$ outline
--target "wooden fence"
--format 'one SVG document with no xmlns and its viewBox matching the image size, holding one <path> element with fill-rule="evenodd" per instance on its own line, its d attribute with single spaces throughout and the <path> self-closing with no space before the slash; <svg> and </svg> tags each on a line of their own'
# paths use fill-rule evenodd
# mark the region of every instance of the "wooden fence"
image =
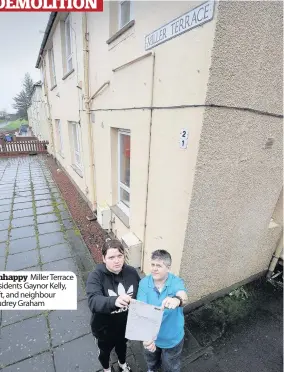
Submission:
<svg viewBox="0 0 284 372">
<path fill-rule="evenodd" d="M 37 153 L 47 153 L 47 146 L 49 143 L 48 141 L 44 141 L 34 140 L 10 142 L 5 142 L 2 140 L 0 140 L 0 156 L 6 156 L 25 155 Z"/>
</svg>

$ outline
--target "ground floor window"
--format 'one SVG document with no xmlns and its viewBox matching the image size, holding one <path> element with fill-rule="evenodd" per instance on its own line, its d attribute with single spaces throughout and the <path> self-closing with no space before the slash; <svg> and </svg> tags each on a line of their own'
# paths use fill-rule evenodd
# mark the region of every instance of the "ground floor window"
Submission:
<svg viewBox="0 0 284 372">
<path fill-rule="evenodd" d="M 81 169 L 82 168 L 81 149 L 80 129 L 80 127 L 78 123 L 76 122 L 69 122 L 70 129 L 71 135 L 72 144 L 73 154 L 73 162 L 77 167 Z"/>
<path fill-rule="evenodd" d="M 131 141 L 130 132 L 125 130 L 119 130 L 118 133 L 118 207 L 120 207 L 123 212 L 129 216 L 130 206 L 130 158 L 131 154 L 130 147 Z"/>
<path fill-rule="evenodd" d="M 55 120 L 56 128 L 57 139 L 58 149 L 60 154 L 63 155 L 63 139 L 62 132 L 61 123 L 59 119 L 57 119 Z"/>
</svg>

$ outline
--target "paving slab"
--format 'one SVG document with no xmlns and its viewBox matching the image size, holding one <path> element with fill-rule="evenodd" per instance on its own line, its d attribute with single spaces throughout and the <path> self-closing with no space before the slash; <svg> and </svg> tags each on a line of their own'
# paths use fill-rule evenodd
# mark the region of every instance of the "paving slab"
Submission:
<svg viewBox="0 0 284 372">
<path fill-rule="evenodd" d="M 23 203 L 32 202 L 32 196 L 26 196 L 22 197 L 15 197 L 14 202 L 14 204 L 19 203 Z"/>
<path fill-rule="evenodd" d="M 27 271 L 27 272 L 31 271 L 35 272 L 33 271 L 42 271 L 40 266 L 38 265 L 36 266 L 29 267 L 27 268 L 21 269 L 21 271 Z"/>
<path fill-rule="evenodd" d="M 37 222 L 38 224 L 52 222 L 58 221 L 58 216 L 56 214 L 52 213 L 48 214 L 38 215 L 37 218 Z"/>
<path fill-rule="evenodd" d="M 31 209 L 33 207 L 32 202 L 27 202 L 23 203 L 18 203 L 13 205 L 13 209 L 14 211 L 18 210 L 27 209 Z"/>
<path fill-rule="evenodd" d="M 23 208 L 23 209 L 13 211 L 13 217 L 16 218 L 24 217 L 29 216 L 33 216 L 33 210 L 32 208 L 28 208 L 28 209 Z"/>
<path fill-rule="evenodd" d="M 5 253 L 6 249 L 6 243 L 0 243 L 0 257 L 4 257 L 6 252 Z"/>
<path fill-rule="evenodd" d="M 35 194 L 34 199 L 37 203 L 37 201 L 42 201 L 47 199 L 51 199 L 51 195 L 49 194 L 39 194 L 41 195 L 36 195 Z"/>
<path fill-rule="evenodd" d="M 64 236 L 62 232 L 52 232 L 54 233 L 42 234 L 44 235 L 39 235 L 39 247 L 42 248 L 58 244 L 64 243 L 66 242 L 64 238 Z"/>
<path fill-rule="evenodd" d="M 34 217 L 32 216 L 25 216 L 27 217 L 14 218 L 12 221 L 12 228 L 24 227 L 27 226 L 34 225 L 35 223 Z"/>
<path fill-rule="evenodd" d="M 53 206 L 47 206 L 45 207 L 40 207 L 36 208 L 36 214 L 38 215 L 50 213 L 54 212 L 54 210 Z"/>
<path fill-rule="evenodd" d="M 78 269 L 72 258 L 66 258 L 66 259 L 55 261 L 42 265 L 42 270 L 45 271 L 69 271 L 73 272 L 76 276 L 78 273 Z"/>
<path fill-rule="evenodd" d="M 49 348 L 49 341 L 47 324 L 45 316 L 42 315 L 36 318 L 27 319 L 1 329 L 0 350 L 0 359 L 2 364 L 7 365 L 21 360 L 46 350 Z"/>
<path fill-rule="evenodd" d="M 48 186 L 48 184 L 44 183 L 34 183 L 34 191 L 37 191 L 46 189 Z"/>
<path fill-rule="evenodd" d="M 12 192 L 6 193 L 8 192 L 2 192 L 0 189 L 0 200 L 8 199 L 12 199 L 13 197 L 13 192 L 11 193 Z"/>
<path fill-rule="evenodd" d="M 49 320 L 51 336 L 52 345 L 53 347 L 75 339 L 91 332 L 90 323 L 90 311 L 87 304 L 87 300 L 84 300 L 78 303 L 77 310 L 61 311 L 58 310 L 50 312 L 48 316 Z"/>
<path fill-rule="evenodd" d="M 28 191 L 31 192 L 32 188 L 31 190 L 31 186 L 21 187 L 17 187 L 16 185 L 15 190 L 16 194 L 18 192 L 24 192 Z"/>
<path fill-rule="evenodd" d="M 37 242 L 36 237 L 28 237 L 22 239 L 12 240 L 9 245 L 9 253 L 12 254 L 33 250 L 37 248 Z"/>
<path fill-rule="evenodd" d="M 0 271 L 4 271 L 5 267 L 5 257 L 1 256 L 0 259 Z"/>
<path fill-rule="evenodd" d="M 11 212 L 7 211 L 5 212 L 0 212 L 0 221 L 5 220 L 10 218 Z"/>
<path fill-rule="evenodd" d="M 14 254 L 13 255 L 9 254 L 8 256 L 6 269 L 7 271 L 11 271 L 15 270 L 15 271 L 34 266 L 38 265 L 39 259 L 39 255 L 38 250 L 34 250 L 30 251 Z"/>
<path fill-rule="evenodd" d="M 34 195 L 47 194 L 49 194 L 50 196 L 50 192 L 49 188 L 39 188 L 34 190 Z"/>
<path fill-rule="evenodd" d="M 6 242 L 8 238 L 8 231 L 6 230 L 2 230 L 4 231 L 0 231 L 0 243 L 2 242 Z"/>
<path fill-rule="evenodd" d="M 17 179 L 16 186 L 16 187 L 21 188 L 31 187 L 31 185 L 29 179 L 24 180 L 26 181 L 23 180 L 22 182 L 18 180 Z"/>
<path fill-rule="evenodd" d="M 48 222 L 50 223 L 39 224 L 38 226 L 38 230 L 39 234 L 43 234 L 55 232 L 60 231 L 62 228 L 61 224 L 58 222 Z"/>
<path fill-rule="evenodd" d="M 70 249 L 70 247 L 67 243 L 63 243 L 63 244 L 56 245 L 40 249 L 41 259 L 42 263 L 46 263 L 70 257 L 72 256 Z"/>
<path fill-rule="evenodd" d="M 67 343 L 60 346 L 54 350 L 54 358 L 56 371 L 81 372 L 94 372 L 102 370 L 101 365 L 98 360 L 98 351 L 97 346 L 92 335 L 90 334 Z"/>
<path fill-rule="evenodd" d="M 15 195 L 15 198 L 20 197 L 32 197 L 32 192 L 30 191 L 17 191 Z"/>
<path fill-rule="evenodd" d="M 10 232 L 10 240 L 21 239 L 26 237 L 30 237 L 35 236 L 35 227 L 33 226 L 23 226 L 25 227 L 12 228 Z"/>
<path fill-rule="evenodd" d="M 2 310 L 2 327 L 5 326 L 16 323 L 17 322 L 33 317 L 40 315 L 43 311 L 37 310 Z"/>
<path fill-rule="evenodd" d="M 46 352 L 39 355 L 25 360 L 12 365 L 12 366 L 5 368 L 1 371 L 6 372 L 55 372 L 52 355 L 50 352 Z"/>
<path fill-rule="evenodd" d="M 62 212 L 66 210 L 66 208 L 65 204 L 58 204 L 57 202 L 57 207 L 59 211 L 63 211 Z"/>
<path fill-rule="evenodd" d="M 11 207 L 12 201 L 12 197 L 10 198 L 0 199 L 0 209 L 2 209 L 2 206 L 5 205 L 10 205 Z"/>
<path fill-rule="evenodd" d="M 4 212 L 11 212 L 12 206 L 11 204 L 5 204 L 7 205 L 2 205 L 0 211 L 1 209 L 1 213 Z"/>
<path fill-rule="evenodd" d="M 80 277 L 78 275 L 77 277 L 77 300 L 80 301 L 83 299 L 85 299 L 87 297 L 85 287 L 86 286 L 82 284 L 82 281 Z"/>
<path fill-rule="evenodd" d="M 7 230 L 8 229 L 10 224 L 10 220 L 1 220 L 0 223 L 0 231 L 5 230 Z"/>
<path fill-rule="evenodd" d="M 36 207 L 39 208 L 39 207 L 52 206 L 52 200 L 50 199 L 44 199 L 46 200 L 41 200 L 34 202 L 36 203 Z"/>
<path fill-rule="evenodd" d="M 67 220 L 63 220 L 62 222 L 66 230 L 70 229 L 74 229 L 76 227 L 73 222 L 73 221 L 66 219 Z"/>
<path fill-rule="evenodd" d="M 69 219 L 70 221 L 71 217 L 70 213 L 66 210 L 62 211 L 60 211 L 61 219 L 64 220 Z"/>
</svg>

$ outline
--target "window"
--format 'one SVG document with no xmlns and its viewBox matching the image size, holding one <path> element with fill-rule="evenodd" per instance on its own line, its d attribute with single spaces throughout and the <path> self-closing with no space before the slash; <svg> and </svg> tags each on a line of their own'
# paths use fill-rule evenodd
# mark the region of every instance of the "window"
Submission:
<svg viewBox="0 0 284 372">
<path fill-rule="evenodd" d="M 131 1 L 120 1 L 119 6 L 119 28 L 121 28 L 125 26 L 126 24 L 130 22 L 131 18 Z"/>
<path fill-rule="evenodd" d="M 71 39 L 72 41 L 71 32 L 71 22 L 70 17 L 69 15 L 65 21 L 65 45 L 66 63 L 66 73 L 67 73 L 73 69 L 72 54 L 72 46 Z"/>
<path fill-rule="evenodd" d="M 55 120 L 56 126 L 57 139 L 58 145 L 58 149 L 60 154 L 63 155 L 63 139 L 61 127 L 61 123 L 59 119 L 57 119 Z"/>
<path fill-rule="evenodd" d="M 129 216 L 130 200 L 130 132 L 120 130 L 118 133 L 118 205 L 125 214 Z"/>
<path fill-rule="evenodd" d="M 76 166 L 81 169 L 82 165 L 81 160 L 81 147 L 80 132 L 80 128 L 78 123 L 74 122 L 70 122 L 71 128 L 71 133 L 73 144 L 73 161 Z"/>
<path fill-rule="evenodd" d="M 56 84 L 56 76 L 55 69 L 54 54 L 53 47 L 49 52 L 50 71 L 51 85 L 51 87 L 54 87 Z"/>
</svg>

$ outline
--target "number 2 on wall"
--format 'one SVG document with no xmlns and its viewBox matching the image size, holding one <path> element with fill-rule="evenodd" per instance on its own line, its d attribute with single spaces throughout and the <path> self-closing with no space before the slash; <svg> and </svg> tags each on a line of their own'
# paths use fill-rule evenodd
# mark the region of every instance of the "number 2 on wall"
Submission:
<svg viewBox="0 0 284 372">
<path fill-rule="evenodd" d="M 182 129 L 180 132 L 180 141 L 179 139 L 180 144 L 180 148 L 185 149 L 187 148 L 188 142 L 188 130 L 186 129 Z"/>
</svg>

